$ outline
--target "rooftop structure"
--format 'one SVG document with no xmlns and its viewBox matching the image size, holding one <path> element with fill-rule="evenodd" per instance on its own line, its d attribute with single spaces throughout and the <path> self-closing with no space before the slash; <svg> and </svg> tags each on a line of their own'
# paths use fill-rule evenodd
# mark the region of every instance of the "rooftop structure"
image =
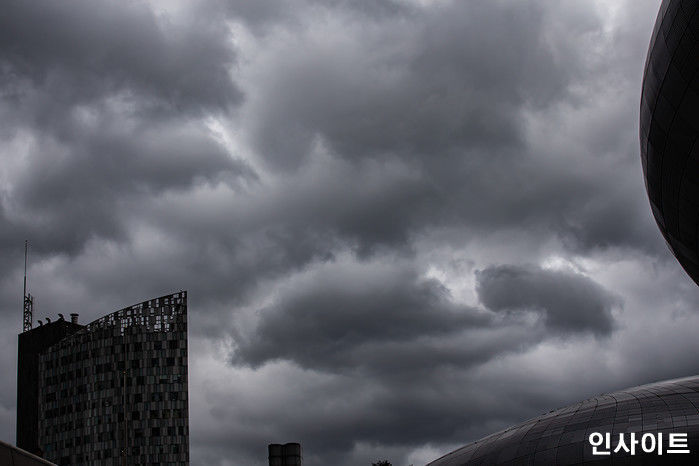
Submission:
<svg viewBox="0 0 699 466">
<path fill-rule="evenodd" d="M 187 370 L 187 292 L 181 291 L 119 310 L 84 326 L 77 323 L 77 314 L 68 322 L 62 319 L 42 325 L 19 335 L 17 446 L 61 465 L 75 465 L 164 464 L 182 466 L 189 464 L 189 444 Z"/>
<path fill-rule="evenodd" d="M 284 444 L 268 444 L 268 454 L 269 466 L 302 466 L 302 449 L 300 443 L 288 443 Z"/>
</svg>

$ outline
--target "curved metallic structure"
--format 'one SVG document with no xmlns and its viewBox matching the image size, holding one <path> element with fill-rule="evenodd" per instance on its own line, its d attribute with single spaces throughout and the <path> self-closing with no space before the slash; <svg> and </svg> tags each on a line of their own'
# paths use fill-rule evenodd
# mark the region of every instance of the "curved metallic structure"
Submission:
<svg viewBox="0 0 699 466">
<path fill-rule="evenodd" d="M 692 279 L 699 284 L 699 146 L 697 142 L 699 129 L 699 0 L 664 0 L 659 11 L 648 52 L 643 81 L 640 114 L 640 134 L 642 166 L 653 215 L 672 252 Z"/>
<path fill-rule="evenodd" d="M 497 465 L 554 464 L 561 465 L 598 464 L 691 464 L 699 453 L 699 376 L 645 385 L 595 397 L 567 407 L 559 409 L 496 433 L 461 448 L 429 464 L 428 466 Z M 614 454 L 621 433 L 627 447 L 631 447 L 631 432 L 639 442 L 645 434 L 652 434 L 656 439 L 656 448 L 650 453 L 643 451 L 641 443 L 637 444 L 633 456 L 622 448 Z M 595 433 L 610 434 L 609 455 L 594 455 L 589 436 Z M 686 443 L 690 453 L 670 453 L 668 449 L 670 434 L 686 434 Z M 658 434 L 662 434 L 663 454 L 659 455 L 657 450 Z M 597 452 L 605 451 L 603 442 Z M 650 447 L 650 440 L 646 438 L 646 447 Z"/>
</svg>

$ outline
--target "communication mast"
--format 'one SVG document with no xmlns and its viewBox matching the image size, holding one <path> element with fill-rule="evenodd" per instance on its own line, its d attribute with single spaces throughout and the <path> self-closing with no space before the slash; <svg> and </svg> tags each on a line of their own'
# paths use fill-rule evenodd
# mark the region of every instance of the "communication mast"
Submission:
<svg viewBox="0 0 699 466">
<path fill-rule="evenodd" d="M 25 249 L 24 272 L 24 280 L 23 303 L 23 332 L 31 330 L 33 325 L 33 298 L 31 294 L 27 293 L 27 256 L 28 242 L 29 241 L 25 240 Z"/>
</svg>

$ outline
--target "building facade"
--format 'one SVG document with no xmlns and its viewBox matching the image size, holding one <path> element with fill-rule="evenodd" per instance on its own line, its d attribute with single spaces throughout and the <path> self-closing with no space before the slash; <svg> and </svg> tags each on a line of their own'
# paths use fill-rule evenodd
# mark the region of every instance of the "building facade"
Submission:
<svg viewBox="0 0 699 466">
<path fill-rule="evenodd" d="M 111 465 L 130 464 L 182 466 L 189 464 L 188 386 L 187 361 L 187 293 L 182 291 L 119 310 L 82 327 L 40 351 L 37 366 L 37 409 L 36 440 L 41 456 L 60 465 Z M 20 341 L 24 335 L 43 329 L 39 327 L 20 335 Z M 24 415 L 18 407 L 18 420 Z"/>
<path fill-rule="evenodd" d="M 68 336 L 84 327 L 74 322 L 70 322 L 60 319 L 21 333 L 18 338 L 18 362 L 16 442 L 19 448 L 36 455 L 41 455 L 38 440 L 39 402 L 39 359 L 41 354 Z"/>
<path fill-rule="evenodd" d="M 699 283 L 699 145 L 697 141 L 699 137 L 699 0 L 664 0 L 660 7 L 649 48 L 644 73 L 640 111 L 640 155 L 651 208 L 656 221 L 669 247 L 685 270 L 695 282 Z"/>
</svg>

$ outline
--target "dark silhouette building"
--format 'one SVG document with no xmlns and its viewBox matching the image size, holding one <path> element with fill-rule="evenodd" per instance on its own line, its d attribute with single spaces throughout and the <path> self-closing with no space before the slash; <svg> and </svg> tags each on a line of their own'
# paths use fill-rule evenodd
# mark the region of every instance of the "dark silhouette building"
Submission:
<svg viewBox="0 0 699 466">
<path fill-rule="evenodd" d="M 183 291 L 121 309 L 84 326 L 77 324 L 77 314 L 71 315 L 71 323 L 60 319 L 19 334 L 17 437 L 17 446 L 60 465 L 79 465 L 162 464 L 182 466 L 189 464 L 189 451 L 187 349 L 187 293 Z"/>
<path fill-rule="evenodd" d="M 16 439 L 17 447 L 34 454 L 41 455 L 38 441 L 39 407 L 39 389 L 40 385 L 39 366 L 40 355 L 59 342 L 82 328 L 77 322 L 69 322 L 61 319 L 35 328 L 29 331 L 21 333 L 18 337 L 18 362 Z"/>
<path fill-rule="evenodd" d="M 595 397 L 564 408 L 555 410 L 467 445 L 429 464 L 428 466 L 497 465 L 522 465 L 527 464 L 550 465 L 609 464 L 670 464 L 674 465 L 695 464 L 699 453 L 699 375 L 688 378 L 672 380 L 645 385 Z M 590 442 L 590 434 L 602 434 L 598 453 L 605 451 L 605 434 L 610 434 L 608 454 L 593 454 L 593 446 Z M 654 435 L 656 444 L 653 452 L 645 452 L 641 443 L 644 434 Z M 670 446 L 670 434 L 686 434 L 682 441 L 675 441 L 676 447 Z M 615 452 L 621 434 L 628 451 L 622 448 Z M 657 452 L 659 433 L 662 444 L 662 456 Z M 633 439 L 640 442 L 634 446 L 634 456 L 630 451 Z M 649 450 L 651 442 L 647 438 L 646 446 Z"/>
<path fill-rule="evenodd" d="M 699 283 L 699 146 L 696 141 L 699 136 L 699 21 L 699 0 L 664 0 L 662 4 L 655 25 L 646 61 L 642 90 L 640 113 L 640 129 L 641 157 L 646 186 L 653 214 L 667 244 L 682 266 L 694 281 Z"/>
</svg>

